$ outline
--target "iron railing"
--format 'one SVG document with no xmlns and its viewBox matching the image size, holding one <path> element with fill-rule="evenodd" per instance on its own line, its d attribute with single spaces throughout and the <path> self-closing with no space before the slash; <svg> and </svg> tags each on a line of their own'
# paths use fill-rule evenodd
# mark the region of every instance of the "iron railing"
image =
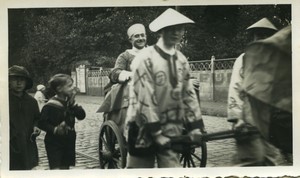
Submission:
<svg viewBox="0 0 300 178">
<path fill-rule="evenodd" d="M 193 61 L 189 61 L 190 69 L 192 71 L 208 71 L 212 70 L 212 66 L 214 66 L 213 70 L 221 70 L 232 69 L 234 64 L 234 62 L 236 58 L 218 59 L 215 59 L 212 55 L 212 59 L 211 60 Z"/>
<path fill-rule="evenodd" d="M 87 71 L 87 76 L 90 77 L 97 77 L 108 76 L 111 70 L 112 69 L 106 68 L 108 69 L 100 69 L 94 70 L 96 69 L 90 70 Z"/>
</svg>

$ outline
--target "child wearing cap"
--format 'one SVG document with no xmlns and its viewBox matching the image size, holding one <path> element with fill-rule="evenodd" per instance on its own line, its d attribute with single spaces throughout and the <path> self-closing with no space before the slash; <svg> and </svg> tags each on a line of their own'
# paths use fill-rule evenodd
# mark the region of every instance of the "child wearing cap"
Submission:
<svg viewBox="0 0 300 178">
<path fill-rule="evenodd" d="M 39 125 L 42 130 L 46 131 L 45 141 L 44 139 L 50 169 L 69 169 L 69 167 L 75 165 L 75 150 L 76 134 L 74 126 L 75 126 L 75 117 L 80 120 L 82 120 L 86 117 L 85 112 L 82 107 L 76 104 L 75 99 L 76 91 L 73 85 L 73 80 L 70 75 L 62 74 L 55 74 L 49 81 L 49 85 L 53 91 L 57 94 L 49 100 L 43 108 L 41 114 L 41 120 L 39 121 Z"/>
<path fill-rule="evenodd" d="M 38 102 L 39 110 L 41 111 L 42 108 L 48 100 L 48 98 L 47 100 L 44 93 L 46 89 L 46 87 L 44 85 L 40 84 L 41 85 L 37 85 L 37 90 L 34 96 L 34 97 L 37 101 Z"/>
<path fill-rule="evenodd" d="M 35 139 L 40 133 L 40 129 L 37 127 L 37 123 L 40 118 L 40 114 L 37 102 L 33 97 L 25 92 L 32 87 L 33 83 L 32 79 L 30 78 L 29 73 L 24 67 L 15 65 L 9 68 L 9 103 L 10 143 L 10 170 L 29 170 L 33 168 L 38 165 L 38 151 Z"/>
<path fill-rule="evenodd" d="M 192 84 L 189 77 L 189 65 L 185 56 L 179 51 L 175 47 L 181 40 L 184 33 L 184 24 L 193 23 L 193 21 L 173 9 L 168 9 L 149 25 L 151 31 L 160 33 L 160 37 L 157 43 L 153 46 L 147 48 L 137 55 L 132 64 L 133 77 L 130 84 L 130 103 L 127 114 L 125 136 L 129 145 L 129 153 L 127 163 L 127 168 L 153 168 L 156 160 L 158 168 L 169 167 L 180 167 L 179 154 L 169 148 L 161 149 L 155 149 L 164 147 L 170 143 L 170 138 L 182 135 L 184 128 L 191 134 L 200 134 L 204 127 L 199 104 Z M 147 151 L 137 152 L 145 148 Z"/>
</svg>

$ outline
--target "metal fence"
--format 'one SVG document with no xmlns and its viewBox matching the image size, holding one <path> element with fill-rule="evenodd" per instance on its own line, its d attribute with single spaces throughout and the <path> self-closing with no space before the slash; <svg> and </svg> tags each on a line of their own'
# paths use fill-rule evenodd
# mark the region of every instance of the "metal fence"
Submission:
<svg viewBox="0 0 300 178">
<path fill-rule="evenodd" d="M 227 92 L 226 90 L 231 72 L 235 59 L 235 58 L 220 59 L 216 59 L 212 55 L 211 60 L 195 61 L 190 61 L 189 64 L 191 72 L 191 76 L 199 80 L 203 87 L 202 94 L 200 90 L 201 96 L 210 100 L 214 100 L 221 95 L 217 95 L 220 85 L 221 81 L 225 81 L 222 85 L 223 89 L 221 90 L 223 98 L 228 95 L 222 91 Z M 85 77 L 81 77 L 81 81 L 85 78 L 84 82 L 76 80 L 81 84 L 85 83 L 85 87 L 86 89 L 85 93 L 89 95 L 104 96 L 104 88 L 109 82 L 108 76 L 111 70 L 110 68 L 94 67 L 85 68 Z"/>
<path fill-rule="evenodd" d="M 192 71 L 204 71 L 228 69 L 232 69 L 233 67 L 234 62 L 236 58 L 217 59 L 216 60 L 214 56 L 213 55 L 211 58 L 211 60 L 193 61 L 190 61 L 189 63 L 191 72 Z M 213 65 L 213 69 L 212 67 Z"/>
<path fill-rule="evenodd" d="M 226 101 L 227 99 L 228 93 L 228 89 L 230 81 L 233 66 L 236 58 L 219 59 L 215 59 L 214 55 L 213 57 L 212 55 L 211 60 L 197 61 L 193 61 L 189 62 L 191 72 L 190 72 L 192 77 L 198 79 L 200 84 L 200 97 L 202 100 L 221 101 Z"/>
</svg>

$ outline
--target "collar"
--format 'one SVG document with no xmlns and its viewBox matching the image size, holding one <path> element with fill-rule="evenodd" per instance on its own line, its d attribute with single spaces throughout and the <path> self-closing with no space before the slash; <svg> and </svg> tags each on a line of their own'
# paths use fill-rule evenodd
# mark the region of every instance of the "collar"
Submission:
<svg viewBox="0 0 300 178">
<path fill-rule="evenodd" d="M 167 49 L 165 46 L 162 38 L 159 38 L 158 42 L 155 44 L 166 53 L 170 55 L 175 55 L 176 53 L 175 47 L 171 48 L 172 49 Z"/>
<path fill-rule="evenodd" d="M 24 91 L 22 95 L 22 96 L 15 95 L 10 89 L 9 94 L 9 95 L 15 97 L 19 99 L 21 99 L 25 98 L 25 99 L 29 97 L 28 93 Z"/>
<path fill-rule="evenodd" d="M 145 48 L 145 47 L 141 49 L 137 49 L 137 48 L 133 46 L 132 49 L 128 49 L 127 51 L 131 54 L 135 56 L 142 50 Z"/>
<path fill-rule="evenodd" d="M 154 48 L 164 59 L 168 60 L 172 59 L 177 60 L 177 54 L 176 51 L 174 55 L 171 55 L 163 51 L 163 49 L 162 49 L 156 44 L 155 46 L 154 44 Z"/>
<path fill-rule="evenodd" d="M 64 108 L 64 103 L 60 100 L 58 100 L 58 99 L 54 97 L 50 99 L 46 104 L 47 105 L 55 106 L 56 107 L 60 108 Z"/>
<path fill-rule="evenodd" d="M 170 83 L 174 89 L 176 87 L 178 83 L 177 70 L 176 62 L 177 58 L 177 55 L 176 50 L 174 55 L 171 55 L 163 51 L 158 45 L 154 45 L 154 48 L 159 54 L 161 56 L 166 60 L 168 65 L 169 77 Z"/>
<path fill-rule="evenodd" d="M 56 95 L 55 96 L 50 99 L 52 99 L 56 100 L 64 104 L 68 103 L 67 102 L 67 100 L 59 97 Z"/>
</svg>

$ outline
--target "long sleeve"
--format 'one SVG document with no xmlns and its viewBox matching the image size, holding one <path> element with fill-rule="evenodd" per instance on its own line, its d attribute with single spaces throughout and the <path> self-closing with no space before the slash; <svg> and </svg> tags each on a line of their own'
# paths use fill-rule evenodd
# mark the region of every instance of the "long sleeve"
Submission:
<svg viewBox="0 0 300 178">
<path fill-rule="evenodd" d="M 86 114 L 84 110 L 81 106 L 77 105 L 76 105 L 72 107 L 71 106 L 71 110 L 76 118 L 79 120 L 83 120 L 86 116 Z"/>
<path fill-rule="evenodd" d="M 125 56 L 127 56 L 125 52 L 121 54 L 120 54 L 117 59 L 114 67 L 109 75 L 110 81 L 115 84 L 116 83 L 118 83 L 118 79 L 120 74 L 122 70 L 128 70 L 130 64 L 128 64 L 129 62 L 128 57 Z"/>
<path fill-rule="evenodd" d="M 156 96 L 154 92 L 154 85 L 153 72 L 151 68 L 151 60 L 144 60 L 141 55 L 141 59 L 137 58 L 133 61 L 142 61 L 131 65 L 135 67 L 133 67 L 133 75 L 132 90 L 134 95 L 131 99 L 131 108 L 134 107 L 136 111 L 132 113 L 139 114 L 136 120 L 137 124 L 144 124 L 149 132 L 154 133 L 160 130 L 160 126 L 159 111 L 157 103 Z"/>
<path fill-rule="evenodd" d="M 53 108 L 46 105 L 46 106 L 43 107 L 41 114 L 41 118 L 38 123 L 38 127 L 46 132 L 53 133 L 54 131 L 55 125 L 56 125 L 59 123 L 53 124 L 53 120 L 52 122 L 51 117 L 53 117 Z"/>
<path fill-rule="evenodd" d="M 189 77 L 190 76 L 189 71 L 189 65 L 187 61 L 184 63 L 183 74 L 183 93 L 182 91 L 183 99 L 183 103 L 185 114 L 185 118 L 184 116 L 186 126 L 188 130 L 192 130 L 198 128 L 203 128 L 204 126 L 202 119 L 202 116 L 199 102 L 198 101 L 193 85 Z"/>
<path fill-rule="evenodd" d="M 229 87 L 228 100 L 228 121 L 231 122 L 236 122 L 237 120 L 242 118 L 244 101 L 244 95 L 242 90 L 243 74 L 243 61 L 244 53 L 237 58 L 234 64 L 232 73 Z"/>
</svg>

